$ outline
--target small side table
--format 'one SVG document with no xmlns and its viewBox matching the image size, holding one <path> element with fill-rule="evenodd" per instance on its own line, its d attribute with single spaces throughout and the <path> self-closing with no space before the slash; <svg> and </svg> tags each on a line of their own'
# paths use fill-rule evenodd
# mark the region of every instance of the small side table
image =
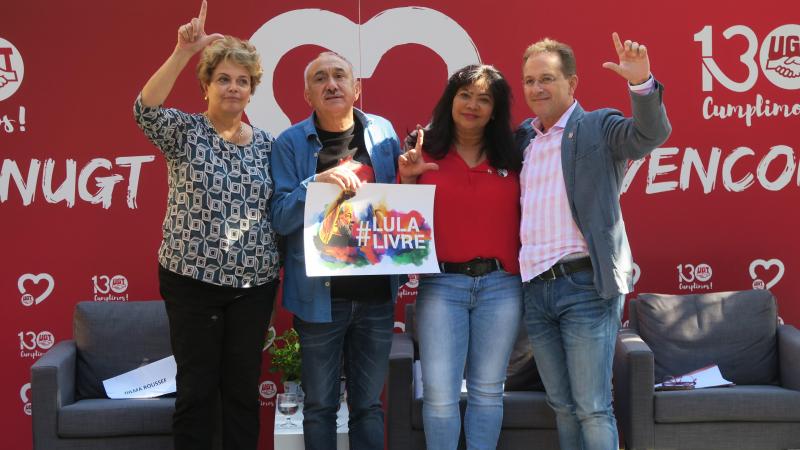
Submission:
<svg viewBox="0 0 800 450">
<path fill-rule="evenodd" d="M 293 428 L 279 428 L 278 425 L 284 421 L 285 417 L 276 411 L 275 417 L 274 434 L 274 449 L 279 450 L 305 450 L 302 425 L 303 419 L 302 406 L 299 411 L 290 418 L 295 425 Z M 348 420 L 349 416 L 346 402 L 342 402 L 341 406 L 337 413 L 337 450 L 349 450 L 348 427 Z"/>
</svg>

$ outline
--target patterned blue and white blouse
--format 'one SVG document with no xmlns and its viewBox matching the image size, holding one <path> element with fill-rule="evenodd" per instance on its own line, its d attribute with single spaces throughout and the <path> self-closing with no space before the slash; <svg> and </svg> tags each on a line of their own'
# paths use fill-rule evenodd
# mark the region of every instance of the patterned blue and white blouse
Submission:
<svg viewBox="0 0 800 450">
<path fill-rule="evenodd" d="M 277 279 L 280 265 L 276 237 L 270 221 L 269 201 L 273 191 L 273 182 L 269 172 L 269 159 L 274 138 L 264 131 L 254 127 L 251 144 L 239 146 L 220 138 L 204 114 L 186 114 L 176 109 L 144 106 L 139 96 L 134 105 L 134 117 L 146 136 L 165 156 L 168 169 L 168 204 L 162 228 L 163 239 L 158 252 L 159 264 L 172 272 L 217 285 L 233 287 L 252 287 Z"/>
</svg>

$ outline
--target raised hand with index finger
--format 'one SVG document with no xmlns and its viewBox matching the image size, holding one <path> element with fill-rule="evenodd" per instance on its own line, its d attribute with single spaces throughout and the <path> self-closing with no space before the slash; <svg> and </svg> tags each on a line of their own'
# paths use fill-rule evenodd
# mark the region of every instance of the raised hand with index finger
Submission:
<svg viewBox="0 0 800 450">
<path fill-rule="evenodd" d="M 616 52 L 619 58 L 619 64 L 611 62 L 605 62 L 602 66 L 607 69 L 612 70 L 627 80 L 630 84 L 635 85 L 643 83 L 648 80 L 651 74 L 648 54 L 647 49 L 644 45 L 634 41 L 628 40 L 622 43 L 617 33 L 613 32 L 612 37 Z"/>
<path fill-rule="evenodd" d="M 204 29 L 207 11 L 207 1 L 203 0 L 198 17 L 192 18 L 190 22 L 183 25 L 178 29 L 178 37 L 176 49 L 189 51 L 193 54 L 199 51 L 212 42 L 225 37 L 221 34 L 217 33 L 207 35 Z"/>
<path fill-rule="evenodd" d="M 417 128 L 417 137 L 415 147 L 400 155 L 398 159 L 398 170 L 402 183 L 411 184 L 415 183 L 419 175 L 430 170 L 439 170 L 438 164 L 425 162 L 422 149 L 424 138 L 424 131 L 419 125 Z"/>
</svg>

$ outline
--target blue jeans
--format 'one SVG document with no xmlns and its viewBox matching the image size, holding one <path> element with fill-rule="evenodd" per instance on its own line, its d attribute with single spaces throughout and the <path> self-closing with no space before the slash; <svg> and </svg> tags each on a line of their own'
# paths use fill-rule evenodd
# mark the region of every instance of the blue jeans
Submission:
<svg viewBox="0 0 800 450">
<path fill-rule="evenodd" d="M 300 337 L 302 372 L 301 380 L 305 395 L 303 429 L 306 450 L 330 450 L 336 448 L 336 414 L 339 404 L 341 364 L 344 360 L 349 416 L 349 441 L 351 450 L 384 450 L 384 419 L 380 398 L 387 372 L 394 322 L 394 303 L 388 302 L 375 304 L 349 301 L 334 301 L 332 305 L 332 323 L 311 323 L 294 316 L 294 326 Z"/>
<path fill-rule="evenodd" d="M 562 450 L 606 450 L 618 448 L 618 435 L 612 407 L 611 385 L 612 365 L 616 337 L 620 324 L 624 295 L 608 299 L 600 297 L 593 283 L 593 272 L 589 270 L 560 276 L 554 280 L 543 281 L 536 278 L 524 284 L 525 324 L 532 345 L 537 366 L 546 390 L 548 402 L 556 414 L 560 445 Z"/>
<path fill-rule="evenodd" d="M 458 444 L 461 426 L 459 403 L 462 380 L 466 374 L 468 398 L 464 422 L 467 449 L 495 449 L 500 432 L 503 413 L 503 389 L 509 357 L 515 341 L 522 312 L 521 282 L 520 277 L 499 270 L 479 277 L 456 274 L 422 275 L 419 283 L 416 306 L 423 386 L 423 422 L 428 450 L 455 450 Z"/>
</svg>

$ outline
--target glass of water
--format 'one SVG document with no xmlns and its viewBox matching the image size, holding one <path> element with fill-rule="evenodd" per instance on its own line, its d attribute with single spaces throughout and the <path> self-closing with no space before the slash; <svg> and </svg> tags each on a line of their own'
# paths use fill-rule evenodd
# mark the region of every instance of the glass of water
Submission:
<svg viewBox="0 0 800 450">
<path fill-rule="evenodd" d="M 278 424 L 278 428 L 293 428 L 297 426 L 291 419 L 291 416 L 297 413 L 299 408 L 299 400 L 297 394 L 289 393 L 281 393 L 277 395 L 277 411 L 286 418 L 282 423 Z"/>
</svg>

